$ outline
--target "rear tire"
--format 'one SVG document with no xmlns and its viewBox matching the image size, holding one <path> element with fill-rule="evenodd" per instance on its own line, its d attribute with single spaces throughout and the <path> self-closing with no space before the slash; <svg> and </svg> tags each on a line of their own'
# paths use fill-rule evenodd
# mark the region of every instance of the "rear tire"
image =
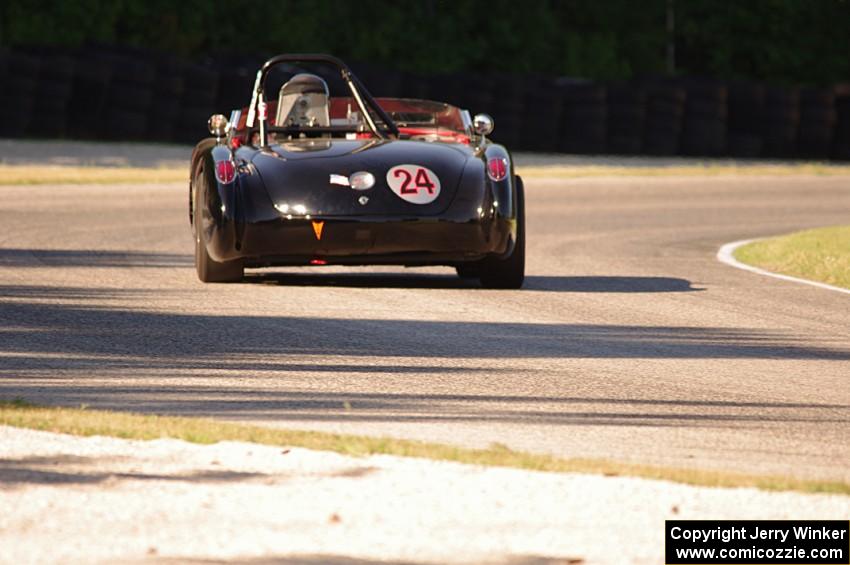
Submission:
<svg viewBox="0 0 850 565">
<path fill-rule="evenodd" d="M 215 261 L 208 255 L 206 233 L 202 228 L 203 216 L 200 191 L 207 187 L 205 173 L 202 165 L 194 179 L 193 196 L 193 228 L 195 243 L 195 264 L 197 275 L 200 281 L 207 283 L 220 283 L 239 282 L 243 279 L 244 271 L 243 265 L 241 260 L 222 262 Z"/>
<path fill-rule="evenodd" d="M 517 222 L 516 239 L 514 248 L 510 255 L 504 258 L 486 258 L 480 262 L 480 280 L 483 288 L 502 289 L 520 289 L 524 281 L 525 257 L 525 224 L 524 201 L 524 186 L 521 178 L 517 175 L 516 180 L 517 208 Z"/>
</svg>

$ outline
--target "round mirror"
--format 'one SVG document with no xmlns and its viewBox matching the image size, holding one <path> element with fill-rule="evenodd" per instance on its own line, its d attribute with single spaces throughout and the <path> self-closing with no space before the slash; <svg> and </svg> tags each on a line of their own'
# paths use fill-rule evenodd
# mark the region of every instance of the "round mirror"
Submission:
<svg viewBox="0 0 850 565">
<path fill-rule="evenodd" d="M 210 134 L 218 138 L 224 137 L 227 133 L 229 125 L 228 121 L 223 114 L 213 114 L 208 121 L 208 127 Z"/>
<path fill-rule="evenodd" d="M 486 114 L 477 114 L 473 120 L 473 130 L 478 134 L 484 136 L 488 135 L 494 130 L 494 123 L 492 117 Z"/>
</svg>

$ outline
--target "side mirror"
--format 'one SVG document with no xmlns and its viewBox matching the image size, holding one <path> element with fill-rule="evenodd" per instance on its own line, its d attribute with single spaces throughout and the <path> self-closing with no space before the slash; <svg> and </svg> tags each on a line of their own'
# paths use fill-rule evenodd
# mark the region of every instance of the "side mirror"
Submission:
<svg viewBox="0 0 850 565">
<path fill-rule="evenodd" d="M 477 114 L 473 119 L 473 131 L 479 135 L 484 136 L 488 135 L 494 130 L 494 123 L 492 117 L 486 114 Z"/>
<path fill-rule="evenodd" d="M 230 124 L 223 114 L 213 114 L 208 121 L 208 127 L 210 134 L 219 139 L 227 135 Z"/>
</svg>

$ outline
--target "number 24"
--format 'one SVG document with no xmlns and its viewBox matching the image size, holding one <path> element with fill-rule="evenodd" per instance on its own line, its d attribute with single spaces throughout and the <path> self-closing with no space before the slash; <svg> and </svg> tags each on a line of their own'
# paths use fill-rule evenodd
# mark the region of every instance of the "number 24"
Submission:
<svg viewBox="0 0 850 565">
<path fill-rule="evenodd" d="M 418 194 L 419 189 L 426 189 L 430 195 L 434 193 L 435 184 L 431 180 L 426 170 L 420 167 L 416 173 L 415 178 L 410 172 L 405 169 L 397 169 L 393 172 L 393 176 L 397 178 L 404 176 L 400 191 L 401 194 Z"/>
</svg>

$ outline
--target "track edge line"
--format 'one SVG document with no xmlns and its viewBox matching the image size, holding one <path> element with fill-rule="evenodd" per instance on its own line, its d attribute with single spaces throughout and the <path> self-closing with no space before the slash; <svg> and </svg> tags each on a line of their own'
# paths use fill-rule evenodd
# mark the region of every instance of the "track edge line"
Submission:
<svg viewBox="0 0 850 565">
<path fill-rule="evenodd" d="M 804 284 L 822 289 L 834 291 L 846 294 L 850 294 L 850 289 L 847 289 L 824 283 L 782 274 L 772 272 L 740 262 L 734 256 L 734 252 L 741 246 L 757 241 L 763 240 L 768 238 L 754 238 L 750 239 L 742 240 L 727 243 L 721 246 L 716 255 L 717 260 L 732 267 L 762 275 L 786 281 Z"/>
</svg>

